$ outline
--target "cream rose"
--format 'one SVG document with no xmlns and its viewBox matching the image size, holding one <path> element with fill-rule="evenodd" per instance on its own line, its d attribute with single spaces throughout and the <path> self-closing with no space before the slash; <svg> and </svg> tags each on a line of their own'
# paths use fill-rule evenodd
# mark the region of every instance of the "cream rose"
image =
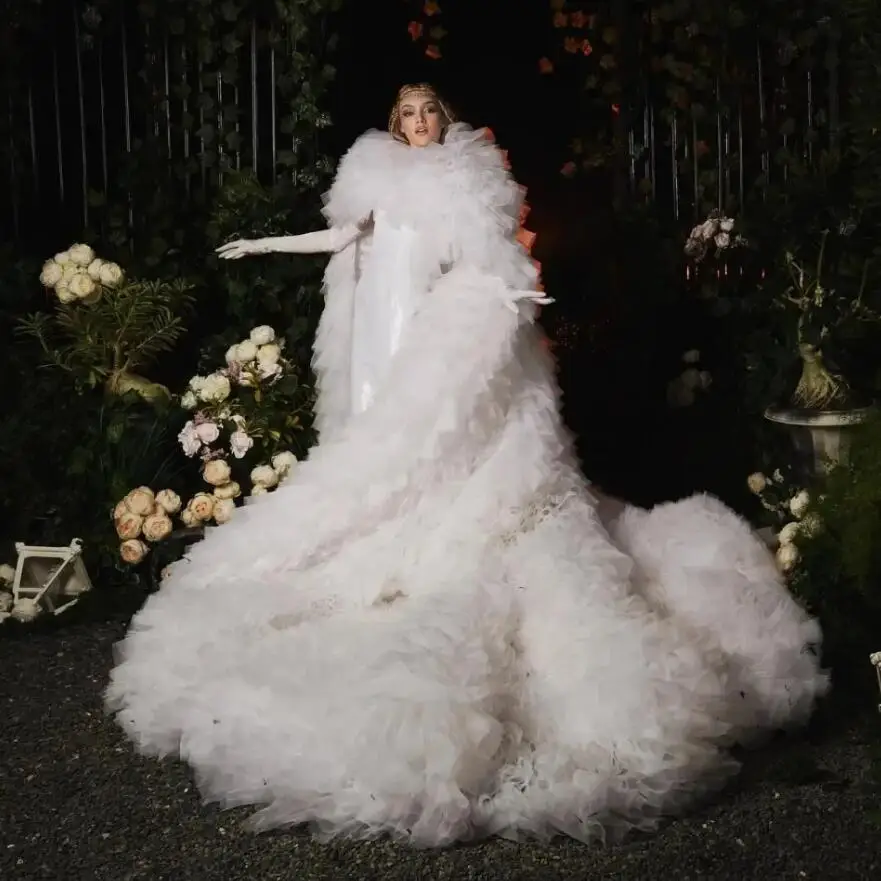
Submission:
<svg viewBox="0 0 881 881">
<path fill-rule="evenodd" d="M 124 562 L 134 565 L 140 563 L 145 557 L 149 551 L 149 547 L 142 541 L 138 539 L 131 539 L 123 542 L 120 546 L 120 556 Z"/>
<path fill-rule="evenodd" d="M 120 266 L 115 263 L 109 262 L 103 262 L 99 269 L 99 279 L 102 284 L 108 287 L 115 287 L 120 284 L 124 276 L 124 274 Z"/>
<path fill-rule="evenodd" d="M 63 274 L 62 268 L 58 263 L 53 260 L 49 260 L 43 266 L 40 276 L 40 281 L 43 286 L 48 288 L 52 288 L 62 280 Z"/>
<path fill-rule="evenodd" d="M 236 359 L 238 363 L 243 364 L 254 360 L 257 356 L 258 348 L 256 344 L 250 340 L 246 340 L 236 345 Z"/>
<path fill-rule="evenodd" d="M 231 470 L 229 465 L 224 459 L 214 459 L 206 462 L 202 471 L 202 475 L 205 482 L 213 486 L 217 487 L 228 483 L 231 475 Z"/>
<path fill-rule="evenodd" d="M 216 487 L 213 493 L 214 497 L 220 500 L 235 499 L 241 495 L 241 489 L 239 484 L 233 480 L 222 485 Z"/>
<path fill-rule="evenodd" d="M 128 511 L 115 519 L 115 526 L 117 534 L 123 541 L 137 538 L 141 533 L 144 521 L 144 516 Z"/>
<path fill-rule="evenodd" d="M 96 258 L 88 265 L 86 270 L 89 276 L 93 281 L 98 282 L 100 281 L 100 274 L 101 268 L 104 264 L 103 260 Z"/>
<path fill-rule="evenodd" d="M 69 251 L 63 251 L 56 254 L 53 259 L 58 264 L 63 268 L 71 262 L 71 256 Z"/>
<path fill-rule="evenodd" d="M 800 523 L 791 522 L 782 527 L 777 536 L 778 543 L 782 546 L 792 544 L 800 532 Z"/>
<path fill-rule="evenodd" d="M 261 364 L 274 365 L 279 361 L 281 353 L 280 347 L 274 343 L 269 343 L 259 347 L 257 354 L 257 359 Z"/>
<path fill-rule="evenodd" d="M 2 564 L 0 567 L 0 583 L 9 584 L 13 583 L 15 576 L 15 568 L 8 564 Z"/>
<path fill-rule="evenodd" d="M 267 487 L 263 485 L 259 484 L 255 484 L 251 490 L 250 497 L 257 497 L 267 493 L 268 491 Z"/>
<path fill-rule="evenodd" d="M 750 475 L 747 479 L 747 484 L 751 492 L 757 495 L 762 493 L 767 487 L 767 479 L 764 474 L 760 472 L 757 472 Z"/>
<path fill-rule="evenodd" d="M 179 511 L 181 506 L 181 500 L 177 493 L 169 489 L 165 489 L 157 493 L 155 499 L 156 505 L 163 511 L 168 514 L 173 514 Z"/>
<path fill-rule="evenodd" d="M 279 475 L 271 466 L 266 464 L 255 467 L 250 474 L 250 479 L 254 485 L 259 485 L 270 488 L 277 484 Z"/>
<path fill-rule="evenodd" d="M 10 593 L 4 592 L 0 592 L 0 613 L 8 613 L 12 607 L 13 603 L 13 597 Z"/>
<path fill-rule="evenodd" d="M 124 500 L 119 501 L 114 508 L 113 513 L 111 519 L 115 521 L 126 513 L 129 513 L 129 509 L 126 503 L 125 498 Z"/>
<path fill-rule="evenodd" d="M 11 614 L 13 618 L 21 622 L 29 622 L 38 617 L 41 611 L 40 607 L 35 600 L 28 598 L 23 598 L 15 602 L 11 610 Z"/>
<path fill-rule="evenodd" d="M 229 522 L 235 511 L 235 504 L 232 499 L 217 499 L 214 504 L 213 515 L 215 522 L 220 525 Z"/>
<path fill-rule="evenodd" d="M 805 515 L 810 504 L 810 496 L 806 490 L 802 490 L 793 497 L 789 503 L 789 508 L 793 516 L 800 520 Z"/>
<path fill-rule="evenodd" d="M 231 386 L 228 377 L 221 373 L 214 373 L 207 377 L 198 394 L 201 399 L 206 402 L 222 402 L 228 398 L 231 390 Z"/>
<path fill-rule="evenodd" d="M 149 516 L 144 520 L 142 530 L 144 538 L 151 542 L 155 542 L 162 541 L 170 535 L 173 529 L 173 525 L 171 520 L 165 512 L 160 513 L 155 513 Z"/>
<path fill-rule="evenodd" d="M 155 507 L 155 495 L 149 487 L 143 486 L 135 489 L 129 492 L 124 499 L 124 501 L 128 510 L 143 517 L 152 513 Z"/>
<path fill-rule="evenodd" d="M 298 463 L 296 456 L 291 451 L 284 451 L 274 455 L 271 461 L 272 467 L 278 474 L 281 478 L 287 476 L 290 472 Z"/>
<path fill-rule="evenodd" d="M 192 513 L 198 522 L 205 521 L 211 518 L 213 512 L 214 502 L 214 498 L 207 493 L 198 493 L 189 501 L 188 508 Z"/>
<path fill-rule="evenodd" d="M 69 250 L 69 257 L 70 261 L 77 266 L 85 268 L 89 266 L 95 259 L 95 254 L 92 248 L 85 244 L 75 244 Z"/>
<path fill-rule="evenodd" d="M 66 281 L 62 280 L 55 287 L 56 296 L 62 304 L 68 304 L 77 300 L 76 295 L 71 292 Z"/>
<path fill-rule="evenodd" d="M 781 572 L 786 573 L 791 572 L 799 562 L 800 556 L 798 549 L 794 544 L 784 544 L 779 547 L 776 553 L 776 562 Z"/>
<path fill-rule="evenodd" d="M 96 287 L 95 282 L 84 272 L 78 272 L 72 277 L 68 283 L 68 287 L 71 293 L 79 299 L 86 299 L 96 292 Z"/>
<path fill-rule="evenodd" d="M 193 512 L 188 506 L 180 513 L 180 519 L 184 526 L 189 528 L 197 525 L 198 521 Z"/>
<path fill-rule="evenodd" d="M 195 409 L 198 404 L 198 400 L 195 394 L 191 391 L 187 391 L 182 395 L 180 402 L 181 408 L 189 410 Z"/>
<path fill-rule="evenodd" d="M 249 335 L 250 342 L 257 346 L 263 346 L 273 342 L 275 339 L 275 331 L 271 326 L 265 325 L 253 327 Z"/>
<path fill-rule="evenodd" d="M 210 444 L 217 440 L 220 434 L 219 427 L 212 421 L 206 421 L 198 424 L 194 424 L 194 430 L 196 435 L 203 444 Z"/>
</svg>

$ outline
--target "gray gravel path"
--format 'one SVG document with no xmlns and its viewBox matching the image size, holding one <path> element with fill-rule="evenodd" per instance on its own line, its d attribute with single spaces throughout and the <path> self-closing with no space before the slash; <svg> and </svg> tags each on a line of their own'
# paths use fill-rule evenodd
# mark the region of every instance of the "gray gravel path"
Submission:
<svg viewBox="0 0 881 881">
<path fill-rule="evenodd" d="M 222 812 L 202 806 L 187 769 L 176 762 L 140 759 L 102 711 L 101 695 L 111 663 L 111 646 L 125 631 L 123 618 L 110 621 L 78 623 L 19 636 L 9 630 L 0 637 L 0 879 L 63 879 L 67 881 L 166 881 L 345 881 L 350 878 L 384 881 L 557 881 L 561 879 L 614 879 L 618 881 L 729 881 L 801 879 L 854 881 L 881 878 L 881 790 L 872 751 L 881 744 L 881 726 L 874 716 L 838 727 L 837 731 L 777 742 L 752 757 L 737 784 L 711 805 L 665 827 L 658 834 L 609 848 L 589 847 L 565 839 L 546 845 L 494 841 L 437 852 L 419 852 L 385 842 L 320 845 L 301 832 L 256 836 L 240 828 L 247 811 Z"/>
</svg>

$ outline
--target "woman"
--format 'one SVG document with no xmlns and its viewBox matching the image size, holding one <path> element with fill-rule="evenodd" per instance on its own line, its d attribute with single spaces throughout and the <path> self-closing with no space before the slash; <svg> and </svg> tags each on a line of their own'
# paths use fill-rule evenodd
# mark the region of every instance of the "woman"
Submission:
<svg viewBox="0 0 881 881">
<path fill-rule="evenodd" d="M 334 251 L 326 276 L 327 301 L 316 343 L 320 442 L 290 482 L 240 511 L 236 524 L 211 533 L 188 553 L 132 622 L 109 687 L 108 703 L 142 752 L 179 755 L 195 768 L 204 795 L 225 805 L 260 804 L 257 829 L 308 822 L 322 836 L 388 834 L 424 847 L 485 835 L 571 835 L 584 840 L 656 825 L 660 817 L 723 782 L 737 767 L 725 749 L 767 730 L 803 722 L 827 683 L 809 647 L 820 641 L 818 628 L 785 592 L 770 556 L 745 523 L 714 499 L 702 496 L 647 511 L 624 508 L 605 522 L 575 462 L 559 416 L 552 368 L 531 322 L 539 297 L 532 263 L 515 241 L 519 192 L 490 141 L 458 124 L 429 86 L 403 88 L 392 112 L 389 134 L 369 132 L 344 157 L 326 203 L 330 229 L 301 236 L 233 242 L 219 250 L 227 258 L 274 252 Z"/>
</svg>

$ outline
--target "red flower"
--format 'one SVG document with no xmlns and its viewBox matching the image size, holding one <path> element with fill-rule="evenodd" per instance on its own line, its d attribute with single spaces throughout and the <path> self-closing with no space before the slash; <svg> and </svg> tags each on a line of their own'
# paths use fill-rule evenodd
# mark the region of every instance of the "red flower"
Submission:
<svg viewBox="0 0 881 881">
<path fill-rule="evenodd" d="M 415 21 L 411 21 L 408 26 L 408 31 L 412 40 L 417 41 L 422 35 L 424 29 L 422 23 Z"/>
<path fill-rule="evenodd" d="M 588 18 L 583 11 L 577 11 L 570 15 L 570 21 L 571 27 L 578 29 L 584 28 L 587 24 Z"/>
<path fill-rule="evenodd" d="M 554 68 L 553 64 L 550 59 L 545 57 L 539 60 L 539 70 L 541 74 L 549 74 L 553 72 Z"/>
<path fill-rule="evenodd" d="M 436 45 L 432 44 L 427 46 L 425 51 L 425 55 L 433 60 L 437 60 L 441 58 L 441 53 L 439 47 Z"/>
<path fill-rule="evenodd" d="M 592 46 L 590 42 L 585 39 L 582 46 L 582 53 L 586 56 L 590 56 L 594 51 Z"/>
<path fill-rule="evenodd" d="M 564 176 L 568 177 L 573 176 L 577 169 L 575 162 L 570 160 L 565 163 L 562 167 L 560 173 Z"/>
<path fill-rule="evenodd" d="M 423 6 L 423 11 L 426 16 L 433 16 L 440 13 L 441 10 L 439 4 L 434 0 L 426 0 Z"/>
</svg>

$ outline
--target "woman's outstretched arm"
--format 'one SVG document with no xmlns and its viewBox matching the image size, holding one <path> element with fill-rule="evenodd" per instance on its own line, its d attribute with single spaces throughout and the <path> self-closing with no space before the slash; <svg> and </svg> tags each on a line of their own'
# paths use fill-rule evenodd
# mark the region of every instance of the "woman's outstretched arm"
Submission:
<svg viewBox="0 0 881 881">
<path fill-rule="evenodd" d="M 345 248 L 361 235 L 365 228 L 364 224 L 351 224 L 344 226 L 340 226 L 298 235 L 263 238 L 254 240 L 241 239 L 228 242 L 215 250 L 221 259 L 239 259 L 246 256 L 274 253 L 292 253 L 305 254 L 337 252 Z"/>
</svg>

